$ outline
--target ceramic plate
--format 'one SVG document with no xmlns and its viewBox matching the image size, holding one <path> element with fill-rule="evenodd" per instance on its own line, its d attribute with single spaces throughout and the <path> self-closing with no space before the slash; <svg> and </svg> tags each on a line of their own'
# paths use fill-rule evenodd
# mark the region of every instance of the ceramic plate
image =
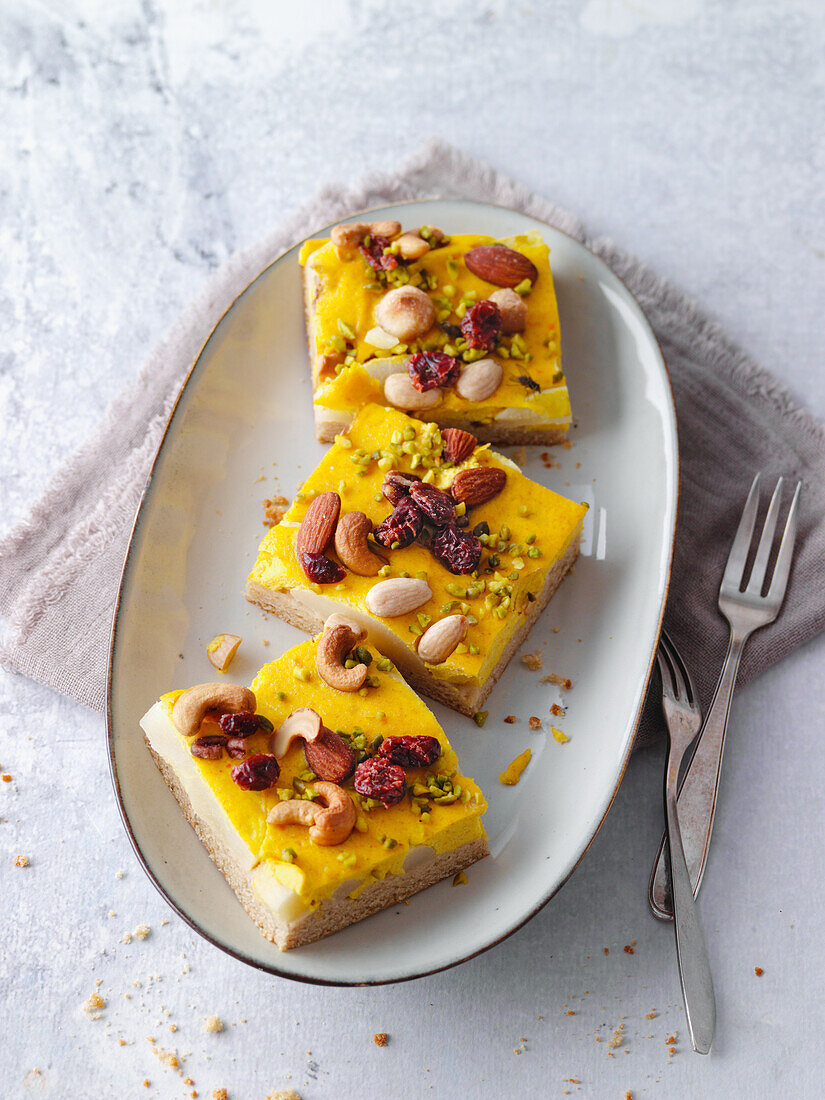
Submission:
<svg viewBox="0 0 825 1100">
<path fill-rule="evenodd" d="M 532 916 L 568 877 L 592 840 L 619 786 L 650 674 L 668 583 L 677 505 L 678 457 L 674 411 L 666 369 L 652 333 L 634 298 L 605 265 L 574 240 L 532 218 L 500 208 L 463 201 L 430 201 L 382 208 L 372 214 L 412 224 L 433 223 L 452 233 L 480 231 L 501 238 L 538 229 L 549 245 L 561 316 L 564 364 L 577 423 L 571 449 L 552 449 L 560 467 L 544 467 L 538 447 L 527 448 L 526 474 L 590 507 L 580 561 L 535 626 L 525 648 L 544 652 L 544 669 L 573 679 L 561 727 L 571 740 L 562 746 L 549 735 L 548 711 L 559 691 L 514 659 L 489 698 L 485 728 L 439 705 L 431 704 L 459 755 L 463 769 L 479 781 L 490 802 L 485 821 L 493 854 L 468 871 L 469 885 L 455 890 L 448 881 L 314 945 L 283 953 L 262 938 L 187 823 L 146 750 L 138 720 L 162 692 L 213 678 L 203 647 L 219 631 L 243 635 L 243 645 L 232 667 L 232 679 L 249 683 L 259 667 L 305 636 L 245 602 L 242 589 L 262 535 L 262 499 L 279 492 L 289 497 L 325 450 L 314 438 L 297 246 L 272 263 L 230 307 L 204 345 L 173 412 L 137 516 L 113 628 L 109 691 L 109 749 L 115 788 L 131 843 L 152 881 L 178 913 L 212 943 L 250 964 L 292 978 L 333 983 L 376 983 L 410 978 L 453 965 L 497 943 Z M 518 786 L 502 786 L 498 773 L 529 744 L 533 761 Z M 530 715 L 544 716 L 545 733 L 527 730 Z M 502 724 L 507 714 L 518 715 L 517 725 Z"/>
</svg>

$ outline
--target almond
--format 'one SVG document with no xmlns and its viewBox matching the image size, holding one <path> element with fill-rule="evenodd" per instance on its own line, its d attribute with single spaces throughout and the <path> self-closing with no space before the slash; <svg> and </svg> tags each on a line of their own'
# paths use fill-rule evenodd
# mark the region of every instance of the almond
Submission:
<svg viewBox="0 0 825 1100">
<path fill-rule="evenodd" d="M 435 407 L 440 404 L 443 396 L 443 391 L 437 387 L 425 392 L 421 392 L 413 386 L 408 374 L 404 372 L 397 372 L 389 375 L 384 382 L 384 397 L 393 406 L 404 410 L 417 412 Z"/>
<path fill-rule="evenodd" d="M 468 622 L 465 616 L 456 614 L 446 617 L 430 625 L 419 640 L 417 649 L 419 657 L 428 664 L 440 664 L 452 654 L 467 632 Z"/>
<path fill-rule="evenodd" d="M 501 383 L 503 375 L 503 368 L 497 360 L 490 358 L 486 358 L 469 363 L 464 367 L 455 387 L 458 394 L 466 400 L 475 402 L 484 400 L 494 394 Z"/>
<path fill-rule="evenodd" d="M 300 560 L 301 554 L 322 554 L 333 537 L 340 510 L 340 496 L 334 492 L 322 492 L 315 497 L 308 508 L 300 525 L 296 539 L 296 552 Z"/>
<path fill-rule="evenodd" d="M 412 611 L 424 604 L 432 597 L 432 592 L 428 584 L 423 579 L 407 578 L 392 578 L 377 583 L 367 593 L 365 602 L 369 611 L 379 617 L 396 617 Z"/>
<path fill-rule="evenodd" d="M 430 245 L 425 241 L 416 233 L 407 232 L 398 238 L 396 242 L 399 254 L 403 260 L 414 261 L 419 259 L 430 250 Z"/>
<path fill-rule="evenodd" d="M 499 309 L 502 325 L 502 333 L 507 334 L 524 331 L 527 323 L 528 309 L 526 302 L 513 290 L 509 288 L 503 288 L 494 292 L 489 296 L 489 300 L 495 303 Z"/>
<path fill-rule="evenodd" d="M 467 268 L 480 279 L 500 287 L 515 287 L 527 278 L 534 284 L 538 277 L 537 268 L 526 256 L 504 245 L 496 244 L 485 246 L 477 246 L 466 253 L 464 259 Z"/>
<path fill-rule="evenodd" d="M 374 525 L 362 511 L 351 511 L 341 516 L 337 525 L 334 540 L 335 550 L 341 562 L 353 573 L 360 576 L 377 576 L 382 564 L 387 560 L 373 552 L 368 541 L 368 537 Z"/>
<path fill-rule="evenodd" d="M 443 431 L 442 435 L 443 443 L 443 454 L 448 460 L 458 464 L 468 457 L 474 450 L 478 442 L 475 436 L 468 432 L 461 429 L 450 428 Z"/>
<path fill-rule="evenodd" d="M 368 228 L 371 235 L 385 237 L 391 240 L 401 234 L 401 223 L 395 220 L 383 220 L 374 222 L 368 223 Z"/>
<path fill-rule="evenodd" d="M 488 501 L 503 490 L 506 480 L 506 472 L 498 467 L 485 467 L 468 468 L 458 472 L 450 487 L 450 493 L 456 502 L 464 502 L 468 508 Z"/>
<path fill-rule="evenodd" d="M 321 779 L 325 781 L 340 784 L 352 774 L 356 765 L 356 758 L 354 753 L 341 737 L 326 727 L 323 727 L 318 738 L 304 744 L 304 753 L 308 767 Z"/>
</svg>

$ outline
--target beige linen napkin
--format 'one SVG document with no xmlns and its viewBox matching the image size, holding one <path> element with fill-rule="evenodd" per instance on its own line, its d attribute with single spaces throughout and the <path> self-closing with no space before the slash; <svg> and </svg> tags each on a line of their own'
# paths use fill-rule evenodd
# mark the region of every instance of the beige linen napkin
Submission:
<svg viewBox="0 0 825 1100">
<path fill-rule="evenodd" d="M 706 704 L 722 659 L 727 631 L 716 609 L 716 592 L 740 510 L 755 470 L 803 480 L 798 547 L 784 610 L 776 624 L 756 634 L 746 652 L 739 681 L 743 684 L 825 626 L 825 431 L 773 377 L 746 356 L 692 302 L 606 238 L 589 240 L 579 219 L 450 146 L 433 141 L 392 175 L 371 175 L 354 187 L 325 187 L 311 203 L 253 247 L 231 259 L 152 353 L 137 379 L 111 407 L 96 433 L 58 472 L 27 518 L 0 543 L 0 614 L 7 618 L 0 663 L 101 711 L 105 707 L 107 654 L 114 605 L 133 518 L 175 397 L 204 340 L 229 303 L 281 252 L 322 226 L 358 210 L 400 200 L 434 197 L 488 201 L 523 211 L 574 236 L 606 261 L 636 295 L 660 342 L 670 370 L 677 409 L 681 457 L 680 517 L 666 623 L 694 673 Z M 659 724 L 653 707 L 639 732 L 647 737 Z"/>
</svg>

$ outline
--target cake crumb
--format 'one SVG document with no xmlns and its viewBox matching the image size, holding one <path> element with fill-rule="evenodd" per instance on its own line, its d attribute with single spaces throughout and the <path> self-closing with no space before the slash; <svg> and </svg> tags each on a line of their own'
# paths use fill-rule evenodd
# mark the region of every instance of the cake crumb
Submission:
<svg viewBox="0 0 825 1100">
<path fill-rule="evenodd" d="M 612 1051 L 622 1046 L 624 1025 L 620 1023 L 614 1031 L 608 1042 L 608 1049 Z"/>
<path fill-rule="evenodd" d="M 554 726 L 551 726 L 551 731 L 555 741 L 560 744 L 567 744 L 571 739 L 561 730 Z"/>
<path fill-rule="evenodd" d="M 646 1019 L 652 1019 L 656 1018 L 656 1013 L 657 1012 L 653 1011 L 647 1014 L 646 1015 Z"/>
<path fill-rule="evenodd" d="M 264 499 L 263 503 L 264 511 L 263 526 L 270 528 L 280 524 L 289 506 L 289 502 L 287 498 L 281 495 L 277 495 L 270 499 Z"/>
<path fill-rule="evenodd" d="M 211 1094 L 212 1100 L 227 1100 L 228 1094 L 226 1088 L 214 1088 Z"/>
<path fill-rule="evenodd" d="M 388 1045 L 389 1037 L 387 1033 L 376 1033 L 374 1036 L 374 1041 L 376 1045 L 380 1047 L 384 1047 Z"/>
<path fill-rule="evenodd" d="M 100 1018 L 102 1014 L 102 1010 L 106 1005 L 106 1000 L 94 991 L 80 1007 L 90 1020 L 96 1020 Z"/>
<path fill-rule="evenodd" d="M 552 716 L 557 717 L 563 717 L 566 712 L 559 704 L 555 703 L 551 705 L 550 712 Z"/>
<path fill-rule="evenodd" d="M 503 718 L 504 723 L 509 724 L 514 724 L 516 721 L 516 715 L 508 715 Z"/>
<path fill-rule="evenodd" d="M 754 969 L 755 974 L 758 978 L 762 976 L 764 972 L 763 968 L 756 966 Z"/>
<path fill-rule="evenodd" d="M 555 673 L 548 674 L 540 679 L 540 683 L 549 683 L 557 685 L 563 690 L 569 690 L 572 686 L 572 681 L 568 678 L 562 677 Z"/>
<path fill-rule="evenodd" d="M 456 874 L 452 881 L 452 885 L 455 887 L 456 886 L 467 884 L 468 880 L 465 871 L 461 871 Z"/>
<path fill-rule="evenodd" d="M 606 956 L 609 955 L 609 948 L 605 947 L 603 948 L 603 952 Z"/>
<path fill-rule="evenodd" d="M 4 782 L 8 783 L 12 781 L 12 776 L 8 773 L 3 773 L 0 778 Z"/>
<path fill-rule="evenodd" d="M 530 729 L 534 731 L 541 729 L 542 724 L 540 719 L 536 716 L 530 716 L 528 720 L 528 724 Z"/>
<path fill-rule="evenodd" d="M 18 867 L 23 868 L 29 866 L 29 861 L 28 857 L 22 854 L 16 856 L 14 861 L 14 865 Z"/>
<path fill-rule="evenodd" d="M 277 1090 L 277 1091 L 267 1094 L 266 1100 L 301 1100 L 301 1097 L 291 1088 Z"/>
<path fill-rule="evenodd" d="M 140 924 L 134 929 L 133 934 L 136 938 L 142 941 L 148 937 L 151 931 L 149 926 L 145 924 Z"/>
<path fill-rule="evenodd" d="M 623 949 L 626 954 L 632 955 L 635 953 L 634 948 L 630 945 L 625 945 Z"/>
<path fill-rule="evenodd" d="M 176 1069 L 180 1068 L 180 1061 L 176 1051 L 153 1047 L 154 1052 L 163 1065 L 169 1068 Z"/>
<path fill-rule="evenodd" d="M 170 1023 L 168 1029 L 170 1032 L 175 1033 L 178 1029 L 178 1025 L 175 1023 Z"/>
<path fill-rule="evenodd" d="M 537 671 L 541 669 L 542 665 L 542 656 L 540 652 L 536 651 L 536 652 L 522 655 L 520 659 L 521 663 L 531 671 Z"/>
<path fill-rule="evenodd" d="M 121 869 L 120 869 L 115 872 L 115 876 L 117 879 L 121 879 L 124 877 L 124 873 L 126 873 Z"/>
<path fill-rule="evenodd" d="M 224 1030 L 224 1024 L 220 1017 L 215 1015 L 211 1015 L 205 1019 L 203 1031 L 207 1033 L 218 1033 Z"/>
</svg>

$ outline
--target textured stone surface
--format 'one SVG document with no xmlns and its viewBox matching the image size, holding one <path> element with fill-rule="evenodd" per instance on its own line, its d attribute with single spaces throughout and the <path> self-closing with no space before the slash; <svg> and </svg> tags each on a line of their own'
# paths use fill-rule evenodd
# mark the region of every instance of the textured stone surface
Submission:
<svg viewBox="0 0 825 1100">
<path fill-rule="evenodd" d="M 78 444 L 212 269 L 328 181 L 391 165 L 433 133 L 458 143 L 552 197 L 686 288 L 742 343 L 825 417 L 821 308 L 825 251 L 821 106 L 825 19 L 815 3 L 729 4 L 589 0 L 530 6 L 448 0 L 434 7 L 362 2 L 290 5 L 265 2 L 0 0 L 0 513 L 0 530 L 22 515 L 61 459 Z M 102 720 L 28 681 L 0 677 L 0 770 L 14 779 L 0 785 L 0 887 L 6 939 L 0 967 L 3 1096 L 183 1096 L 225 1085 L 231 1097 L 255 1098 L 289 1083 L 306 1099 L 371 1091 L 389 1096 L 403 1079 L 406 1096 L 505 1095 L 663 1096 L 822 1095 L 825 1079 L 813 1021 L 822 1017 L 821 886 L 821 666 L 825 647 L 820 639 L 746 691 L 736 704 L 714 846 L 701 905 L 720 1003 L 717 1050 L 705 1061 L 689 1053 L 670 932 L 648 917 L 644 888 L 660 825 L 658 753 L 636 757 L 608 820 L 571 882 L 536 919 L 502 946 L 457 970 L 408 985 L 376 990 L 324 990 L 273 980 L 221 955 L 192 935 L 155 894 L 131 853 L 110 792 Z M 99 979 L 106 1006 L 96 1021 L 79 1010 Z M 179 1050 L 190 1087 L 152 1049 Z M 226 1022 L 223 1033 L 203 1033 L 204 1018 L 214 1013 Z M 607 1041 L 621 1022 L 625 1042 L 608 1057 Z M 120 942 L 144 922 L 150 936 Z M 391 1034 L 386 1050 L 371 1041 L 380 1030 Z"/>
</svg>

